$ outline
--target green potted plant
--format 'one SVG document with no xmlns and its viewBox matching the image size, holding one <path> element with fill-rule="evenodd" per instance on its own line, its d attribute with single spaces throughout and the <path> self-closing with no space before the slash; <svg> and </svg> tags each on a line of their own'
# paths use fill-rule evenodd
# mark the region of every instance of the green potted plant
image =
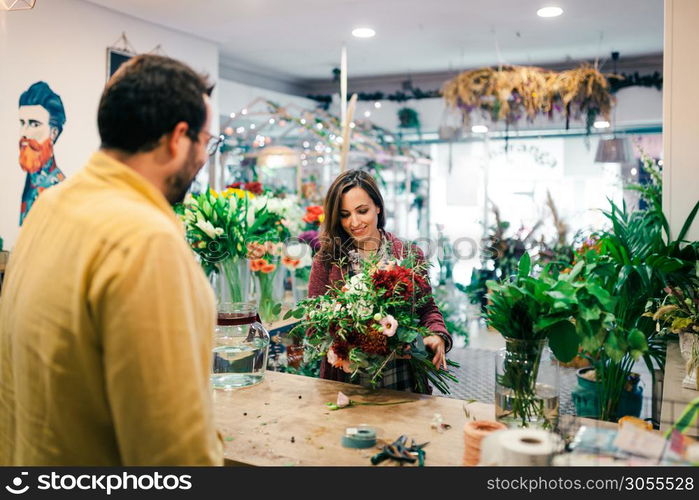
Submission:
<svg viewBox="0 0 699 500">
<path fill-rule="evenodd" d="M 496 419 L 509 425 L 526 427 L 532 425 L 550 428 L 556 427 L 558 416 L 558 367 L 550 355 L 548 349 L 560 360 L 569 361 L 577 354 L 580 343 L 570 318 L 569 307 L 559 307 L 556 279 L 545 269 L 538 278 L 531 276 L 531 260 L 526 252 L 520 259 L 517 275 L 507 282 L 488 281 L 490 303 L 486 309 L 487 323 L 505 337 L 506 347 L 498 353 L 496 365 Z"/>
<path fill-rule="evenodd" d="M 576 266 L 581 264 L 580 279 L 588 283 L 586 296 L 578 297 L 575 315 L 576 328 L 581 338 L 583 350 L 594 366 L 596 379 L 599 383 L 600 419 L 615 420 L 619 417 L 619 404 L 624 391 L 632 376 L 632 368 L 637 358 L 642 357 L 654 378 L 655 366 L 664 367 L 665 347 L 663 339 L 658 337 L 654 320 L 644 315 L 648 302 L 662 295 L 663 288 L 670 284 L 685 288 L 696 283 L 697 242 L 686 244 L 683 239 L 699 207 L 698 202 L 687 219 L 677 238 L 672 240 L 669 234 L 669 226 L 657 200 L 651 199 L 647 210 L 628 212 L 625 205 L 620 207 L 610 201 L 611 209 L 605 213 L 612 225 L 611 229 L 600 234 L 599 244 L 586 252 Z"/>
</svg>

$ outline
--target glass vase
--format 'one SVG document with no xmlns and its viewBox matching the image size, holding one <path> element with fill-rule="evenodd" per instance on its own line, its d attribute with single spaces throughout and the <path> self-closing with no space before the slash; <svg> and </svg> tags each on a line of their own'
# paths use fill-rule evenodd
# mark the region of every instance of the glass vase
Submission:
<svg viewBox="0 0 699 500">
<path fill-rule="evenodd" d="M 250 299 L 250 293 L 251 275 L 247 259 L 238 257 L 229 257 L 216 263 L 217 272 L 215 289 L 216 289 L 217 300 L 219 304 L 246 302 Z"/>
<path fill-rule="evenodd" d="M 257 384 L 263 380 L 267 363 L 270 339 L 269 333 L 260 322 L 254 304 L 246 303 L 219 303 L 213 353 L 214 357 L 211 378 L 212 386 L 216 389 L 228 390 Z"/>
<path fill-rule="evenodd" d="M 277 320 L 280 316 L 281 308 L 284 297 L 284 286 L 285 268 L 279 264 L 278 259 L 270 262 L 274 268 L 266 272 L 261 270 L 253 272 L 255 280 L 255 291 L 258 307 L 259 315 L 263 322 L 268 324 Z"/>
<path fill-rule="evenodd" d="M 496 420 L 510 427 L 530 427 L 548 429 L 557 429 L 559 414 L 559 368 L 546 340 L 526 340 L 506 338 L 506 347 L 497 351 L 495 367 L 495 394 Z"/>
<path fill-rule="evenodd" d="M 293 297 L 294 304 L 298 304 L 302 300 L 308 297 L 309 279 L 299 276 L 297 272 L 291 272 L 292 279 L 292 283 Z"/>
</svg>

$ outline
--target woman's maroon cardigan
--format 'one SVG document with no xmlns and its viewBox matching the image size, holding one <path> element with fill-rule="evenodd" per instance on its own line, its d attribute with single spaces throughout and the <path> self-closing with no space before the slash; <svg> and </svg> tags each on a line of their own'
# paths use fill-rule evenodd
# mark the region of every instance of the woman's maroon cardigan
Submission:
<svg viewBox="0 0 699 500">
<path fill-rule="evenodd" d="M 323 261 L 317 254 L 313 261 L 309 282 L 308 297 L 325 294 L 329 287 L 341 287 L 343 283 L 343 271 L 346 276 L 349 270 L 343 270 L 334 263 Z M 420 317 L 420 325 L 426 327 L 444 339 L 446 351 L 450 350 L 452 345 L 452 339 L 445 325 L 442 315 L 434 301 L 431 295 L 428 301 L 417 311 Z M 331 365 L 324 359 L 321 364 L 321 378 L 347 382 L 347 374 Z M 406 245 L 398 238 L 389 232 L 384 232 L 385 236 L 391 241 L 393 255 L 400 258 L 405 258 L 407 253 Z M 416 255 L 418 260 L 424 261 L 424 255 L 420 248 L 415 245 L 411 245 L 411 251 Z"/>
</svg>

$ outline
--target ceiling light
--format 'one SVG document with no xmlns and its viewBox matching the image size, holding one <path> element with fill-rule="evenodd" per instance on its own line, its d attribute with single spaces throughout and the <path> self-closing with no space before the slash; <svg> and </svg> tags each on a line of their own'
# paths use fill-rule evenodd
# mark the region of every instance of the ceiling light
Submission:
<svg viewBox="0 0 699 500">
<path fill-rule="evenodd" d="M 630 170 L 630 174 L 633 176 L 636 176 L 638 172 L 639 171 L 635 168 L 633 168 Z"/>
<path fill-rule="evenodd" d="M 364 112 L 364 116 L 368 118 L 369 117 L 371 116 L 371 112 L 367 110 L 367 111 Z"/>
<path fill-rule="evenodd" d="M 594 122 L 593 127 L 597 129 L 601 129 L 608 128 L 610 127 L 610 123 L 608 121 L 604 120 L 599 120 Z"/>
<path fill-rule="evenodd" d="M 374 107 L 377 109 L 381 108 L 382 105 L 381 102 L 377 101 L 374 102 Z"/>
<path fill-rule="evenodd" d="M 488 131 L 488 127 L 484 125 L 473 125 L 471 129 L 473 133 L 487 133 Z"/>
<path fill-rule="evenodd" d="M 241 110 L 241 114 L 244 115 L 246 115 L 248 112 L 249 111 L 245 108 Z"/>
<path fill-rule="evenodd" d="M 233 112 L 229 114 L 230 118 L 235 118 L 236 114 L 237 113 Z"/>
<path fill-rule="evenodd" d="M 559 7 L 551 6 L 540 8 L 537 12 L 537 16 L 545 18 L 557 17 L 563 14 L 563 9 Z"/>
<path fill-rule="evenodd" d="M 360 27 L 352 30 L 352 34 L 354 37 L 361 38 L 370 38 L 374 37 L 376 33 L 373 29 L 366 27 Z"/>
</svg>

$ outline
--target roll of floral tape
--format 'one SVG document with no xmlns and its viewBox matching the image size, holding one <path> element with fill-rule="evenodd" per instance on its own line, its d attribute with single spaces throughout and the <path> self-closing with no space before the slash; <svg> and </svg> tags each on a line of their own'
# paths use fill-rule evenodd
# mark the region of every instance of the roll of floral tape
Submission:
<svg viewBox="0 0 699 500">
<path fill-rule="evenodd" d="M 472 421 L 466 423 L 464 429 L 464 453 L 463 464 L 469 466 L 477 465 L 480 459 L 481 441 L 489 435 L 495 432 L 507 429 L 505 425 L 495 421 L 478 420 Z"/>
<path fill-rule="evenodd" d="M 356 427 L 346 428 L 345 433 L 342 437 L 341 442 L 342 446 L 349 448 L 361 449 L 362 448 L 367 448 L 375 446 L 377 439 L 377 434 L 375 429 L 367 426 L 358 426 Z"/>
</svg>

